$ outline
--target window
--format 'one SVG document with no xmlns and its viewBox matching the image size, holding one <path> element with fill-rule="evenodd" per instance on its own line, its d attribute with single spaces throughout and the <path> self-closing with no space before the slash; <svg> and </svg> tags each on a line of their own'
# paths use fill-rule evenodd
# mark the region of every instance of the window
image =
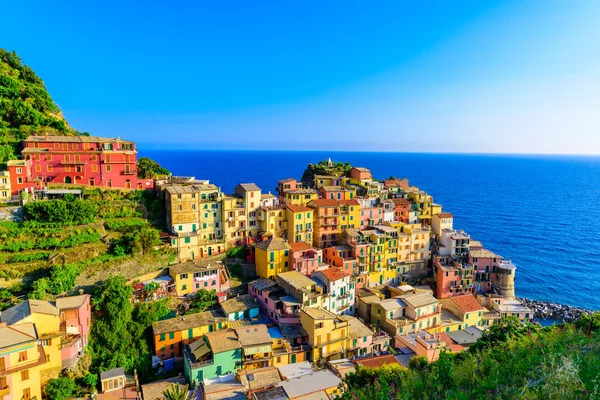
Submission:
<svg viewBox="0 0 600 400">
<path fill-rule="evenodd" d="M 159 341 L 165 341 L 165 334 L 160 334 Z"/>
<path fill-rule="evenodd" d="M 109 172 L 111 171 L 111 165 L 107 165 L 106 167 L 106 171 Z"/>
<path fill-rule="evenodd" d="M 95 164 L 91 166 L 92 173 L 93 172 L 97 172 L 97 164 L 96 166 Z"/>
<path fill-rule="evenodd" d="M 323 324 L 324 323 L 320 322 L 316 324 L 315 327 L 316 329 L 320 329 L 323 328 Z"/>
<path fill-rule="evenodd" d="M 170 332 L 169 335 L 169 339 L 174 339 L 174 332 Z"/>
<path fill-rule="evenodd" d="M 191 239 L 188 237 L 187 236 L 184 240 L 185 243 L 188 244 L 189 244 Z"/>
<path fill-rule="evenodd" d="M 27 352 L 25 351 L 21 351 L 20 353 L 19 351 L 19 356 L 18 361 L 20 362 L 27 361 Z"/>
<path fill-rule="evenodd" d="M 28 380 L 29 378 L 29 371 L 27 370 L 23 370 L 25 371 L 21 371 L 21 380 L 24 381 Z"/>
<path fill-rule="evenodd" d="M 23 178 L 19 177 L 17 179 L 17 183 L 20 184 L 24 183 L 23 182 Z"/>
<path fill-rule="evenodd" d="M 16 173 L 18 174 L 22 174 L 22 168 L 16 168 Z"/>
<path fill-rule="evenodd" d="M 188 290 L 187 289 L 187 285 L 183 284 L 185 285 L 182 285 L 182 291 Z"/>
</svg>

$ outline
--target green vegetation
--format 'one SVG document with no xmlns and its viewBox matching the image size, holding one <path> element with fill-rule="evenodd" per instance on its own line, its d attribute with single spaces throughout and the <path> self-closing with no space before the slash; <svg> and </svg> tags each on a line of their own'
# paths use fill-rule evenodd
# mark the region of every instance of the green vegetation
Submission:
<svg viewBox="0 0 600 400">
<path fill-rule="evenodd" d="M 247 254 L 247 250 L 246 246 L 236 246 L 226 251 L 226 257 L 231 258 L 233 258 L 246 259 Z"/>
<path fill-rule="evenodd" d="M 167 389 L 163 393 L 165 400 L 186 400 L 189 394 L 189 390 L 187 385 L 183 386 L 174 383 Z"/>
<path fill-rule="evenodd" d="M 0 49 L 0 167 L 4 166 L 7 161 L 17 158 L 20 142 L 31 134 L 70 135 L 82 134 L 69 127 L 62 115 L 60 110 L 48 93 L 43 82 L 30 67 L 24 65 L 16 53 Z"/>
<path fill-rule="evenodd" d="M 91 331 L 90 347 L 92 356 L 92 372 L 97 372 L 123 366 L 128 372 L 135 368 L 143 381 L 151 378 L 151 350 L 146 339 L 148 330 L 153 323 L 169 315 L 168 299 L 155 302 L 137 304 L 133 306 L 130 300 L 133 292 L 132 288 L 122 276 L 111 276 L 98 287 L 92 298 L 92 304 L 95 313 Z"/>
<path fill-rule="evenodd" d="M 91 202 L 79 199 L 75 200 L 53 200 L 33 202 L 29 202 L 23 206 L 26 219 L 37 222 L 46 222 L 64 224 L 85 224 L 94 222 L 99 210 L 97 205 Z"/>
<path fill-rule="evenodd" d="M 218 301 L 215 290 L 209 290 L 201 289 L 197 291 L 195 296 L 192 300 L 189 309 L 185 312 L 188 314 L 202 312 L 215 307 L 217 305 Z"/>
<path fill-rule="evenodd" d="M 498 324 L 491 327 L 481 340 L 468 351 L 454 355 L 443 351 L 438 361 L 429 365 L 420 358 L 412 359 L 409 368 L 390 366 L 375 369 L 359 368 L 353 373 L 346 376 L 345 381 L 348 390 L 343 394 L 342 399 L 475 399 L 595 399 L 600 397 L 600 333 L 597 328 L 588 336 L 589 319 L 570 325 L 561 325 L 543 328 L 529 323 L 523 324 L 514 318 L 503 318 Z M 599 312 L 591 320 L 599 318 Z"/>
<path fill-rule="evenodd" d="M 49 400 L 64 400 L 72 397 L 76 389 L 76 385 L 74 381 L 70 379 L 63 377 L 58 378 L 54 379 L 50 379 L 46 387 L 46 393 Z"/>
<path fill-rule="evenodd" d="M 170 176 L 171 172 L 166 169 L 162 167 L 155 161 L 147 157 L 142 157 L 138 159 L 137 163 L 138 177 L 143 178 L 153 178 L 162 175 Z"/>
<path fill-rule="evenodd" d="M 329 164 L 329 160 L 323 160 L 315 164 L 309 163 L 301 178 L 302 182 L 306 182 L 312 184 L 314 176 L 315 175 L 344 176 L 348 176 L 352 166 L 349 162 L 342 162 L 332 161 L 331 165 Z"/>
</svg>

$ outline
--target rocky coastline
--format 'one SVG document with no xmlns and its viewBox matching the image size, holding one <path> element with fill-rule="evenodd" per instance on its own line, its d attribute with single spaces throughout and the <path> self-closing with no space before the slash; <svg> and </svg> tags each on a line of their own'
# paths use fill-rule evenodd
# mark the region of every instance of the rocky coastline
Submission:
<svg viewBox="0 0 600 400">
<path fill-rule="evenodd" d="M 536 318 L 544 318 L 553 319 L 557 321 L 570 322 L 577 320 L 584 314 L 590 314 L 594 311 L 581 308 L 556 303 L 522 298 L 517 299 L 528 307 L 532 309 Z"/>
</svg>

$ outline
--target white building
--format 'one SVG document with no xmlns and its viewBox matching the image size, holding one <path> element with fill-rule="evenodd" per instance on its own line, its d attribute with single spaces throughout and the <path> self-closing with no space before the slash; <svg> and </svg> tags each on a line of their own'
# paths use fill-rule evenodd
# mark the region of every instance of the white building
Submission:
<svg viewBox="0 0 600 400">
<path fill-rule="evenodd" d="M 345 272 L 339 268 L 334 267 L 321 271 L 316 271 L 310 276 L 315 280 L 322 282 L 327 293 L 330 294 L 330 311 L 338 315 L 354 315 L 355 286 L 351 279 L 350 274 Z"/>
</svg>

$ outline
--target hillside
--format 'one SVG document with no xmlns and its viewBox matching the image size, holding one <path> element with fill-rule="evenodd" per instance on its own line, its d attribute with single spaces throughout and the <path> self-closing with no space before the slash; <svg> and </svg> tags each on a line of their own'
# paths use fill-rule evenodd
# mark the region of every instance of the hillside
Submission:
<svg viewBox="0 0 600 400">
<path fill-rule="evenodd" d="M 20 142 L 29 135 L 45 133 L 52 135 L 74 135 L 81 134 L 71 128 L 63 117 L 61 111 L 51 98 L 45 87 L 44 83 L 31 68 L 24 64 L 15 52 L 9 52 L 0 48 L 0 168 L 4 165 L 6 161 L 17 158 Z"/>
<path fill-rule="evenodd" d="M 465 352 L 456 354 L 441 353 L 438 362 L 428 364 L 424 358 L 416 357 L 412 359 L 408 369 L 401 366 L 386 366 L 379 368 L 360 368 L 354 373 L 345 376 L 347 390 L 341 398 L 345 400 L 431 399 L 600 399 L 600 313 L 596 313 L 591 318 L 586 316 L 574 324 L 559 325 L 543 328 L 530 323 L 522 324 L 514 317 L 506 318 L 490 328 L 478 342 Z"/>
<path fill-rule="evenodd" d="M 309 163 L 302 176 L 301 181 L 310 184 L 312 184 L 315 175 L 342 176 L 348 176 L 350 171 L 352 167 L 350 163 L 346 162 L 339 162 L 333 161 L 329 160 L 322 160 L 315 164 Z"/>
</svg>

